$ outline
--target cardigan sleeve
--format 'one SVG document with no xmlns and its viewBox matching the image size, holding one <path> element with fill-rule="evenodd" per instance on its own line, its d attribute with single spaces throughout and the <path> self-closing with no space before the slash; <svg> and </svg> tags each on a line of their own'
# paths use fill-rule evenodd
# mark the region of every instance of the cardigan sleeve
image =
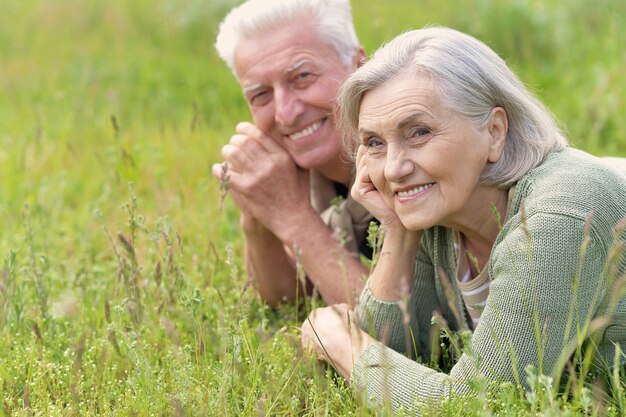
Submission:
<svg viewBox="0 0 626 417">
<path fill-rule="evenodd" d="M 370 346 L 356 361 L 351 380 L 356 389 L 363 392 L 372 403 L 381 404 L 386 398 L 396 411 L 400 406 L 411 408 L 420 403 L 445 397 L 453 390 L 458 393 L 470 393 L 468 382 L 479 374 L 497 382 L 508 381 L 525 385 L 524 366 L 532 363 L 544 373 L 550 374 L 567 342 L 576 337 L 586 320 L 593 317 L 606 291 L 602 275 L 607 249 L 605 240 L 591 232 L 586 250 L 582 251 L 584 221 L 564 215 L 537 213 L 528 218 L 525 224 L 510 228 L 493 248 L 488 267 L 491 279 L 490 293 L 479 324 L 473 334 L 469 348 L 460 358 L 449 374 L 439 373 L 413 361 L 379 343 Z"/>
<path fill-rule="evenodd" d="M 439 308 L 434 279 L 433 266 L 428 255 L 421 244 L 415 263 L 415 277 L 409 297 L 405 300 L 397 302 L 387 302 L 377 299 L 371 291 L 368 282 L 362 293 L 357 308 L 357 319 L 362 328 L 377 339 L 384 341 L 387 346 L 412 358 L 419 357 L 427 360 L 430 354 L 429 330 L 431 326 L 432 313 Z"/>
</svg>

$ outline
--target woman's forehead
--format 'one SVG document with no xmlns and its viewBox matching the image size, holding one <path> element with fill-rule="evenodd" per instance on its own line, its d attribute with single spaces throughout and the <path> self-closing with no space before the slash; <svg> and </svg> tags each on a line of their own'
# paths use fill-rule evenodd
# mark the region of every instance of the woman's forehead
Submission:
<svg viewBox="0 0 626 417">
<path fill-rule="evenodd" d="M 383 116 L 390 112 L 401 112 L 404 108 L 423 107 L 432 111 L 439 107 L 441 102 L 440 92 L 430 77 L 418 76 L 411 74 L 397 77 L 377 87 L 366 92 L 361 101 L 359 113 L 359 118 L 366 116 Z"/>
</svg>

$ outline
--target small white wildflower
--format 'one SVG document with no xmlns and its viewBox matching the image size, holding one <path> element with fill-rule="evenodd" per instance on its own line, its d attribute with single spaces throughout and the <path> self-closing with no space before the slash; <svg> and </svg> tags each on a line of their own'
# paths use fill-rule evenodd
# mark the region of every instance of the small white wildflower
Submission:
<svg viewBox="0 0 626 417">
<path fill-rule="evenodd" d="M 54 318 L 61 319 L 71 319 L 77 317 L 79 312 L 79 307 L 78 302 L 76 298 L 73 293 L 66 293 L 61 296 L 61 298 L 52 304 L 51 309 L 51 313 Z"/>
</svg>

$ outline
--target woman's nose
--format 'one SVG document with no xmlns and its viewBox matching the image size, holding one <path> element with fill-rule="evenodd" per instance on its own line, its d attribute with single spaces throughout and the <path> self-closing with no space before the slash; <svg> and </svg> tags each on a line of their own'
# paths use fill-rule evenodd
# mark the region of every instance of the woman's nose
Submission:
<svg viewBox="0 0 626 417">
<path fill-rule="evenodd" d="M 401 180 L 407 176 L 413 173 L 415 169 L 415 165 L 411 159 L 407 157 L 404 147 L 396 145 L 392 143 L 388 147 L 384 172 L 386 180 L 396 182 Z"/>
</svg>

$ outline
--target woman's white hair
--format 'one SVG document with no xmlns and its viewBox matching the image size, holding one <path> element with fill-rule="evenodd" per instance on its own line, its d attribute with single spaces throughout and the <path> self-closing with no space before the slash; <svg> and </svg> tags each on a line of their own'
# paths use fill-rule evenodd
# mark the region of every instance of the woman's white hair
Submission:
<svg viewBox="0 0 626 417">
<path fill-rule="evenodd" d="M 359 112 L 362 99 L 368 91 L 379 87 L 393 78 L 405 73 L 422 74 L 431 78 L 447 105 L 474 123 L 478 128 L 488 122 L 493 108 L 502 107 L 506 112 L 508 120 L 508 132 L 503 153 L 498 161 L 489 165 L 481 175 L 481 183 L 507 189 L 527 172 L 542 162 L 547 153 L 567 147 L 567 141 L 549 110 L 529 91 L 501 58 L 488 46 L 469 35 L 445 27 L 430 27 L 403 33 L 376 51 L 371 60 L 349 76 L 340 89 L 336 106 L 345 147 L 353 156 L 356 152 Z"/>
<path fill-rule="evenodd" d="M 322 42 L 329 44 L 335 49 L 343 63 L 347 66 L 351 65 L 354 54 L 359 45 L 353 23 L 349 0 L 249 0 L 239 6 L 231 10 L 221 23 L 215 45 L 217 52 L 235 74 L 234 57 L 237 46 L 241 40 L 250 39 L 257 35 L 271 31 L 299 19 L 305 19 L 311 22 Z"/>
</svg>

